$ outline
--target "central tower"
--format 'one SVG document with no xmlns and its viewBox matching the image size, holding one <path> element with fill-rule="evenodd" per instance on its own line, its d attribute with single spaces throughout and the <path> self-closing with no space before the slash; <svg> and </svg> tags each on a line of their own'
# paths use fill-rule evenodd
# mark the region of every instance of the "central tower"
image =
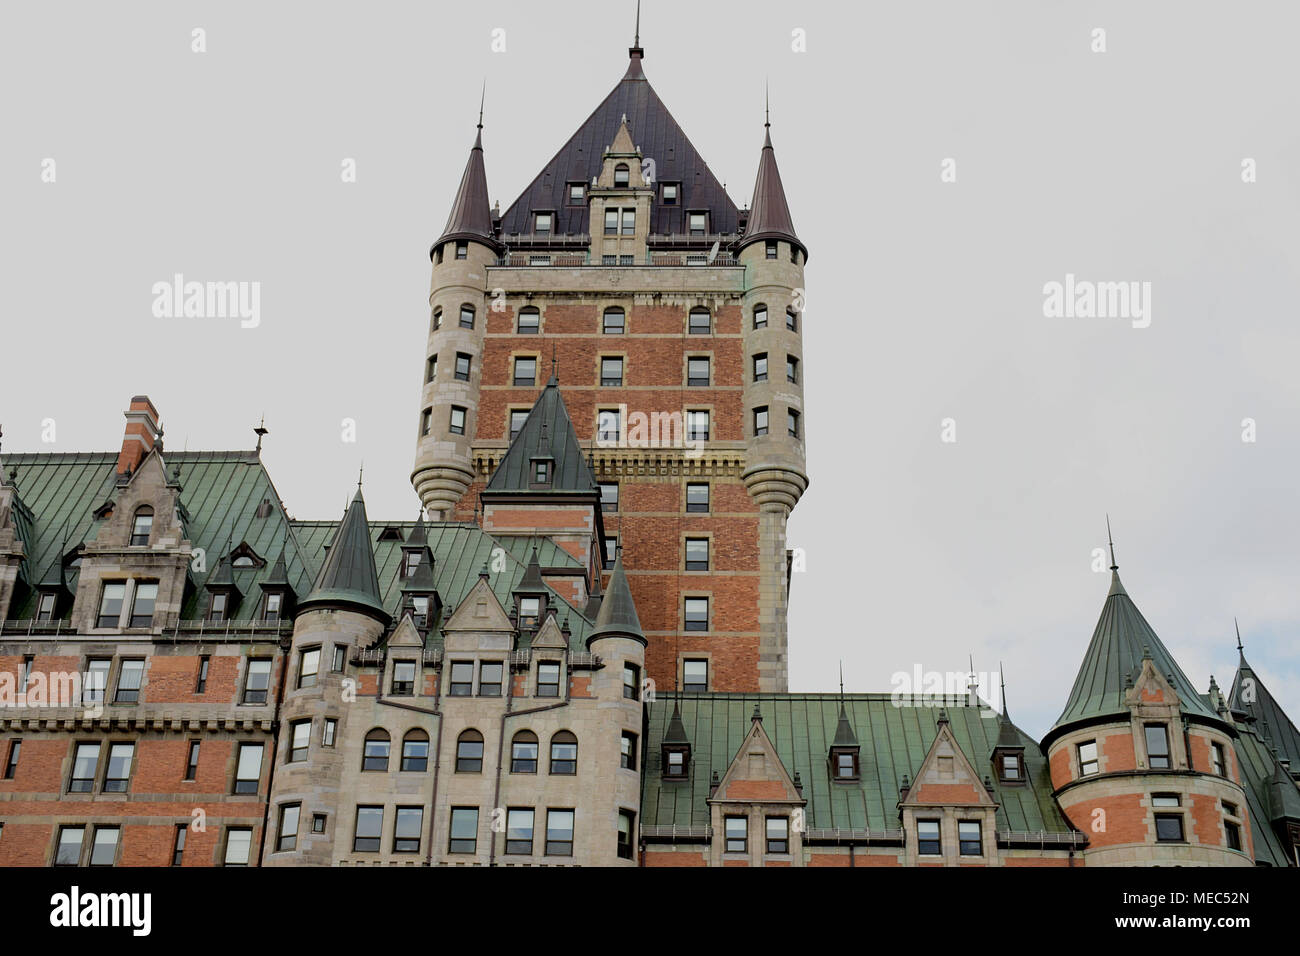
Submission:
<svg viewBox="0 0 1300 956">
<path fill-rule="evenodd" d="M 751 206 L 739 210 L 646 80 L 639 43 L 621 80 L 502 215 L 489 207 L 481 124 L 445 229 L 432 248 L 431 310 L 413 484 L 430 519 L 469 520 L 481 511 L 479 497 L 551 377 L 556 380 L 602 501 L 603 530 L 592 538 L 592 554 L 572 554 L 581 566 L 595 569 L 584 597 L 597 596 L 619 549 L 647 642 L 646 669 L 660 690 L 779 691 L 787 690 L 788 516 L 805 488 L 802 328 L 803 272 L 808 250 L 795 234 L 769 133 L 766 129 Z M 550 534 L 544 510 L 530 509 L 534 517 L 492 534 Z"/>
</svg>

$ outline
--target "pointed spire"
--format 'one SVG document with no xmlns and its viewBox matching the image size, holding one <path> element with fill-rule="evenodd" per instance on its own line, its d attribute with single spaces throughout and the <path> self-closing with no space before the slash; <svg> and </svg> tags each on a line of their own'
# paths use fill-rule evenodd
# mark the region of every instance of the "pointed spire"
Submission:
<svg viewBox="0 0 1300 956">
<path fill-rule="evenodd" d="M 1003 671 L 1000 675 L 1001 681 L 1002 708 L 999 718 L 1000 724 L 998 737 L 994 749 L 1020 748 L 1024 746 L 1019 734 L 1010 719 L 1005 696 L 1005 675 Z M 1002 666 L 1000 662 L 1000 672 Z"/>
<path fill-rule="evenodd" d="M 535 403 L 519 432 L 502 458 L 483 492 L 488 498 L 501 493 L 526 493 L 530 494 L 593 492 L 597 487 L 594 475 L 583 454 L 572 422 L 553 375 Z M 551 483 L 546 489 L 534 489 L 532 460 L 535 456 L 552 458 Z"/>
<path fill-rule="evenodd" d="M 482 139 L 482 106 L 481 102 L 478 131 L 443 233 L 433 245 L 431 253 L 444 243 L 454 240 L 470 240 L 483 243 L 499 254 L 501 246 L 494 233 L 488 196 Z"/>
<path fill-rule="evenodd" d="M 807 249 L 796 235 L 775 156 L 770 133 L 770 106 L 765 89 L 765 136 L 745 233 L 738 246 L 741 250 L 753 243 L 761 240 L 778 239 L 790 242 L 803 252 L 805 261 L 808 256 Z"/>
<path fill-rule="evenodd" d="M 674 697 L 674 709 L 662 740 L 662 744 L 689 744 L 680 713 L 679 701 Z"/>
<path fill-rule="evenodd" d="M 1239 658 L 1244 661 L 1244 649 L 1238 622 L 1236 617 L 1234 617 L 1234 627 L 1236 631 L 1237 643 L 1237 648 L 1239 652 Z"/>
<path fill-rule="evenodd" d="M 1268 733 L 1273 739 L 1275 747 L 1281 757 L 1290 761 L 1293 766 L 1300 766 L 1300 731 L 1245 659 L 1238 629 L 1239 665 L 1232 682 L 1228 700 L 1228 710 L 1245 715 L 1248 720 L 1253 720 L 1262 733 Z"/>
<path fill-rule="evenodd" d="M 603 637 L 627 637 L 639 641 L 644 647 L 648 644 L 642 630 L 623 566 L 621 548 L 617 555 L 607 591 L 601 602 L 600 609 L 595 622 L 595 626 L 585 642 L 589 650 L 593 642 Z"/>
<path fill-rule="evenodd" d="M 629 49 L 629 66 L 624 78 L 637 77 L 642 75 L 640 63 L 644 56 L 644 52 L 640 44 L 639 35 L 640 11 L 640 0 L 637 0 L 636 9 L 636 16 L 633 45 Z"/>
<path fill-rule="evenodd" d="M 344 516 L 313 588 L 300 606 L 300 611 L 315 606 L 340 608 L 358 611 L 387 624 L 390 618 L 382 603 L 363 496 L 359 486 Z"/>
<path fill-rule="evenodd" d="M 213 571 L 208 580 L 206 586 L 210 589 L 214 587 L 234 587 L 234 583 L 231 555 L 233 551 L 233 536 L 228 534 L 226 545 L 218 561 L 217 566 Z"/>
<path fill-rule="evenodd" d="M 1108 536 L 1108 541 L 1111 559 L 1110 571 L 1115 572 L 1119 569 L 1115 557 L 1113 539 L 1108 514 L 1106 514 L 1106 521 Z"/>
<path fill-rule="evenodd" d="M 518 593 L 546 592 L 546 586 L 542 578 L 537 548 L 534 546 L 523 576 L 514 590 Z"/>
</svg>

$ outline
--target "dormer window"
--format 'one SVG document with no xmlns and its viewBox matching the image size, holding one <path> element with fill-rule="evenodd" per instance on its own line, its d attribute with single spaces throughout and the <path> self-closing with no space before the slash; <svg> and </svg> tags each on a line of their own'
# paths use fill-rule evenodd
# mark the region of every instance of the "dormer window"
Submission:
<svg viewBox="0 0 1300 956">
<path fill-rule="evenodd" d="M 553 214 L 549 212 L 537 212 L 534 217 L 534 231 L 536 235 L 543 236 L 548 236 L 552 233 L 553 218 Z"/>
<path fill-rule="evenodd" d="M 574 206 L 580 206 L 584 204 L 585 200 L 585 193 L 584 184 L 579 182 L 568 184 L 568 204 Z"/>
<path fill-rule="evenodd" d="M 137 509 L 134 516 L 129 546 L 148 546 L 152 527 L 154 512 L 151 506 L 143 506 Z"/>
<path fill-rule="evenodd" d="M 831 770 L 833 779 L 838 782 L 852 782 L 860 779 L 859 748 L 855 747 L 833 747 L 830 754 Z"/>
<path fill-rule="evenodd" d="M 403 578 L 409 578 L 415 573 L 420 563 L 422 553 L 418 550 L 405 551 L 403 558 L 402 573 Z"/>
<path fill-rule="evenodd" d="M 1167 727 L 1165 724 L 1146 724 L 1144 728 L 1148 763 L 1150 769 L 1169 769 L 1171 765 Z"/>
<path fill-rule="evenodd" d="M 212 593 L 210 600 L 208 619 L 210 621 L 222 621 L 226 620 L 229 603 L 229 595 L 223 591 Z"/>
<path fill-rule="evenodd" d="M 429 605 L 429 597 L 426 595 L 417 595 L 412 598 L 412 602 L 413 612 L 412 616 L 413 624 L 418 628 L 423 628 L 427 625 Z"/>
<path fill-rule="evenodd" d="M 1025 775 L 1023 753 L 1019 751 L 1000 750 L 996 760 L 1000 781 L 1008 783 L 1020 783 L 1024 781 Z"/>
<path fill-rule="evenodd" d="M 549 486 L 551 482 L 551 469 L 552 461 L 549 459 L 532 459 L 532 484 L 534 487 L 541 486 Z"/>
<path fill-rule="evenodd" d="M 689 234 L 692 236 L 705 236 L 708 232 L 708 212 L 691 212 L 688 217 L 689 227 Z"/>
<path fill-rule="evenodd" d="M 263 610 L 263 620 L 270 623 L 278 622 L 281 618 L 283 606 L 283 593 L 276 591 L 268 591 L 265 596 Z"/>
<path fill-rule="evenodd" d="M 663 183 L 661 189 L 661 201 L 663 205 L 677 205 L 679 196 L 679 186 L 675 183 Z"/>
<path fill-rule="evenodd" d="M 39 599 L 36 618 L 37 623 L 48 622 L 53 621 L 57 602 L 57 594 L 54 592 L 41 592 Z"/>
<path fill-rule="evenodd" d="M 682 745 L 664 744 L 663 749 L 662 777 L 666 780 L 682 780 L 687 779 L 690 756 L 690 745 Z"/>
<path fill-rule="evenodd" d="M 626 163 L 620 163 L 615 167 L 614 174 L 614 187 L 628 187 L 630 174 L 629 167 Z"/>
<path fill-rule="evenodd" d="M 521 628 L 530 628 L 536 626 L 540 617 L 541 601 L 540 597 L 521 597 L 519 601 L 519 607 L 520 619 L 519 624 Z"/>
</svg>

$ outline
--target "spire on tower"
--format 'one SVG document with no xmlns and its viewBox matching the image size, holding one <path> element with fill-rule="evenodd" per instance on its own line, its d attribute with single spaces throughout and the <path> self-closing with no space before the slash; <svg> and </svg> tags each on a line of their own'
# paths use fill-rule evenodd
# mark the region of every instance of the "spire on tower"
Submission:
<svg viewBox="0 0 1300 956">
<path fill-rule="evenodd" d="M 1109 548 L 1112 562 L 1109 570 L 1117 571 L 1118 566 L 1115 559 L 1114 550 L 1113 539 L 1109 522 L 1109 517 L 1107 513 L 1106 518 Z"/>
</svg>

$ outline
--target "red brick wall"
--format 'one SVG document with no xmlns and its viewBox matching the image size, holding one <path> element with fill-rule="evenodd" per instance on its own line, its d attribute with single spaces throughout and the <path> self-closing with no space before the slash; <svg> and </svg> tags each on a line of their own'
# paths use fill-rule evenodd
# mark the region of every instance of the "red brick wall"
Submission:
<svg viewBox="0 0 1300 956">
<path fill-rule="evenodd" d="M 1115 844 L 1147 842 L 1149 835 L 1147 819 L 1150 812 L 1148 808 L 1141 805 L 1142 794 L 1134 793 L 1073 803 L 1063 803 L 1062 809 L 1074 826 L 1086 835 L 1093 849 Z M 1105 830 L 1100 832 L 1094 831 L 1092 811 L 1098 807 L 1105 811 Z M 1062 801 L 1068 801 L 1071 795 L 1067 793 Z"/>
</svg>

